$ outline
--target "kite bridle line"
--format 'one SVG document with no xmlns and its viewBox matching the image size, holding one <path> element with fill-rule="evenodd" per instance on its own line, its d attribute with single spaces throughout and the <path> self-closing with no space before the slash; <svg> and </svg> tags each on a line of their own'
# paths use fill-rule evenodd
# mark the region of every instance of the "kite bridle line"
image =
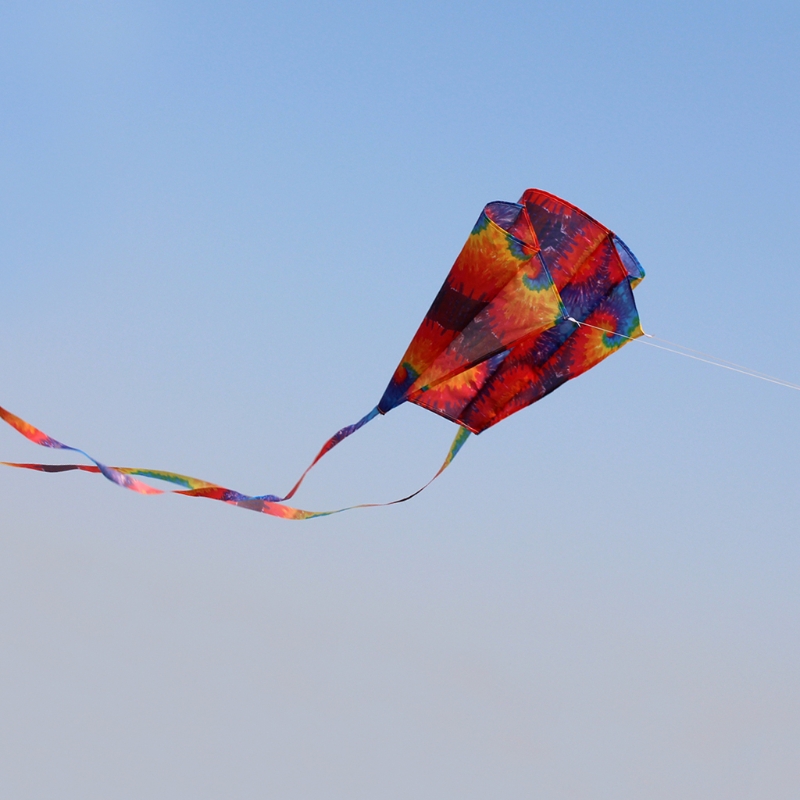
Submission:
<svg viewBox="0 0 800 800">
<path fill-rule="evenodd" d="M 655 341 L 644 341 L 637 337 L 628 336 L 622 333 L 579 321 L 573 317 L 566 317 L 567 320 L 576 324 L 600 331 L 611 336 L 617 336 L 631 341 L 650 346 L 663 351 L 668 352 L 735 372 L 798 391 L 800 391 L 800 385 L 754 370 L 742 365 L 660 338 L 642 331 L 644 337 Z M 665 344 L 658 344 L 654 342 L 662 342 Z"/>
</svg>

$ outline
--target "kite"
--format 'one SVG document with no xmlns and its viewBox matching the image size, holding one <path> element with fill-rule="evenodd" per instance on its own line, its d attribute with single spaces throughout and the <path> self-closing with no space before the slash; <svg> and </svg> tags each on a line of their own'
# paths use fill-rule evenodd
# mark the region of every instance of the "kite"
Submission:
<svg viewBox="0 0 800 800">
<path fill-rule="evenodd" d="M 286 519 L 308 519 L 355 508 L 402 503 L 419 493 L 447 468 L 470 434 L 478 434 L 538 400 L 597 364 L 643 333 L 632 292 L 645 276 L 639 261 L 619 237 L 574 205 L 542 190 L 528 189 L 518 203 L 493 202 L 486 205 L 397 368 L 377 406 L 356 423 L 342 429 L 329 439 L 290 491 L 283 497 L 272 495 L 251 496 L 185 475 L 157 470 L 106 466 L 80 449 L 64 445 L 1 407 L 0 417 L 28 439 L 43 447 L 78 452 L 93 464 L 29 464 L 0 462 L 8 466 L 49 472 L 82 471 L 98 473 L 122 487 L 144 494 L 164 494 L 139 478 L 157 479 L 181 486 L 174 493 L 217 500 Z M 323 512 L 306 511 L 283 504 L 293 496 L 313 466 L 334 447 L 375 418 L 408 401 L 449 419 L 460 427 L 440 471 L 421 490 L 391 503 L 367 504 Z"/>
</svg>

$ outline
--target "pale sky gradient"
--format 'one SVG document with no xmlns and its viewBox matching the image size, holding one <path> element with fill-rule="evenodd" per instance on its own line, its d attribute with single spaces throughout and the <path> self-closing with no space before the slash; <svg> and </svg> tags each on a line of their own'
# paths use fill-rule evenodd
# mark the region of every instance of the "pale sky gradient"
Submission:
<svg viewBox="0 0 800 800">
<path fill-rule="evenodd" d="M 796 2 L 458 3 L 24 2 L 0 6 L 0 405 L 110 463 L 177 470 L 253 493 L 285 492 L 328 435 L 372 409 L 484 204 L 538 186 L 570 199 L 620 234 L 649 272 L 636 294 L 644 326 L 653 333 L 799 383 L 800 7 Z M 5 797 L 70 800 L 257 798 L 368 800 L 522 798 L 601 800 L 795 800 L 800 794 L 800 394 L 633 344 L 540 403 L 469 441 L 446 475 L 410 504 L 294 524 L 199 499 L 136 496 L 93 476 L 0 472 L 0 781 Z M 321 463 L 296 500 L 311 509 L 398 498 L 422 484 L 439 468 L 454 426 L 412 405 L 370 424 Z M 2 460 L 55 459 L 5 427 L 0 433 Z"/>
</svg>

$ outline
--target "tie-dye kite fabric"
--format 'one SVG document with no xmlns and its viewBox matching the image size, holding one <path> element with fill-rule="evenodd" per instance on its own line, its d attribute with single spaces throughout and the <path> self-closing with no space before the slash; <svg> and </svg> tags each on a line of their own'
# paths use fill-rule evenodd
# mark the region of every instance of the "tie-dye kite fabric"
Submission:
<svg viewBox="0 0 800 800">
<path fill-rule="evenodd" d="M 310 470 L 330 450 L 368 422 L 408 400 L 459 424 L 458 432 L 445 461 L 431 482 L 449 465 L 470 433 L 479 433 L 548 394 L 568 380 L 577 377 L 643 333 L 632 292 L 645 275 L 640 263 L 620 238 L 577 207 L 545 191 L 529 189 L 517 203 L 493 202 L 486 206 L 391 379 L 377 407 L 353 425 L 345 427 L 328 440 L 308 468 L 285 496 L 250 496 L 199 479 L 160 470 L 109 467 L 76 448 L 64 445 L 0 407 L 0 417 L 31 441 L 46 447 L 77 452 L 92 460 L 93 465 L 1 464 L 53 473 L 74 470 L 99 473 L 118 485 L 145 494 L 163 493 L 133 476 L 162 480 L 183 487 L 175 493 L 214 499 L 287 519 L 306 519 L 344 511 L 312 512 L 286 506 Z M 405 502 L 423 489 L 392 503 L 358 505 L 349 509 Z"/>
<path fill-rule="evenodd" d="M 642 333 L 632 291 L 645 275 L 637 259 L 617 236 L 576 207 L 544 191 L 527 190 L 518 204 L 496 202 L 487 205 L 395 372 L 377 408 L 383 413 L 407 400 L 424 407 L 478 433 L 548 394 L 566 381 L 581 374 Z"/>
</svg>

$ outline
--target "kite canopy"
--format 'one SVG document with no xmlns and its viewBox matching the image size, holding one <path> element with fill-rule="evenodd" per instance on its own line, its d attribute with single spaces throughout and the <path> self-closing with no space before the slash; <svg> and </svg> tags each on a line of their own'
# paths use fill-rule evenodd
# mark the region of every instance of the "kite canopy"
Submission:
<svg viewBox="0 0 800 800">
<path fill-rule="evenodd" d="M 378 407 L 381 414 L 408 400 L 478 433 L 545 396 L 565 382 L 588 370 L 642 332 L 632 290 L 644 278 L 644 270 L 626 245 L 610 230 L 573 205 L 541 190 L 529 189 L 517 203 L 492 202 L 486 206 L 387 387 Z"/>
<path fill-rule="evenodd" d="M 409 400 L 460 425 L 447 457 L 434 479 L 449 465 L 471 432 L 478 433 L 534 402 L 599 363 L 629 341 L 643 335 L 632 291 L 645 275 L 637 259 L 617 236 L 577 207 L 546 192 L 530 188 L 517 203 L 493 202 L 486 206 L 389 383 L 378 406 L 353 425 L 346 426 L 329 439 L 291 490 L 283 498 L 269 494 L 253 496 L 181 474 L 159 470 L 107 466 L 79 449 L 65 445 L 0 407 L 0 417 L 31 441 L 48 448 L 78 452 L 94 463 L 90 465 L 7 464 L 14 467 L 51 472 L 81 471 L 98 473 L 121 486 L 143 494 L 161 494 L 137 477 L 165 481 L 181 487 L 176 493 L 213 499 L 287 519 L 305 519 L 345 511 L 308 512 L 284 505 L 295 493 L 312 467 L 331 449 L 379 415 Z M 394 502 L 405 502 L 423 489 Z"/>
</svg>

